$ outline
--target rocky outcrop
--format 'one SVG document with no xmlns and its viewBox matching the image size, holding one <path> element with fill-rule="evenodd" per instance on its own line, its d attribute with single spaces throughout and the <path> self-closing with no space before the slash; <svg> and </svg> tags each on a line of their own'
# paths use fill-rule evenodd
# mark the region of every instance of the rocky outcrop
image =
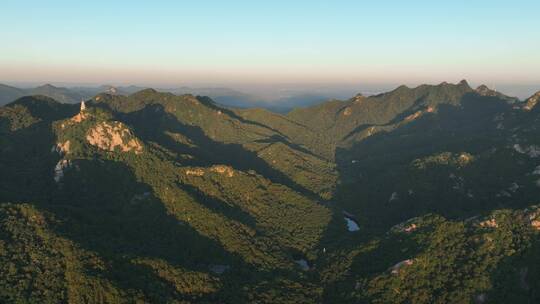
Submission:
<svg viewBox="0 0 540 304">
<path fill-rule="evenodd" d="M 421 116 L 423 112 L 422 111 L 418 111 L 414 113 L 405 117 L 405 121 L 410 121 L 415 119 Z"/>
<path fill-rule="evenodd" d="M 90 117 L 90 115 L 87 110 L 86 105 L 84 101 L 82 101 L 80 105 L 80 109 L 79 113 L 69 119 L 68 119 L 61 123 L 60 127 L 61 127 L 62 130 L 71 125 L 80 123 Z"/>
<path fill-rule="evenodd" d="M 209 172 L 212 172 L 227 176 L 228 177 L 233 177 L 235 173 L 233 168 L 229 166 L 225 165 L 215 165 L 208 168 L 188 168 L 184 171 L 186 175 L 201 177 L 202 176 Z"/>
<path fill-rule="evenodd" d="M 419 221 L 419 218 L 415 217 L 394 226 L 389 230 L 393 232 L 394 233 L 411 233 L 415 231 L 419 228 L 419 224 L 416 223 Z"/>
<path fill-rule="evenodd" d="M 143 147 L 139 140 L 135 138 L 131 131 L 126 126 L 120 122 L 102 122 L 97 124 L 87 132 L 86 139 L 90 144 L 104 150 L 113 152 L 118 149 L 122 152 L 134 152 L 138 154 L 142 153 Z"/>
<path fill-rule="evenodd" d="M 436 154 L 426 157 L 414 160 L 412 163 L 413 166 L 419 169 L 426 169 L 432 166 L 449 166 L 461 168 L 465 167 L 471 163 L 476 159 L 472 154 L 465 152 L 460 153 L 442 152 L 443 153 Z"/>
<path fill-rule="evenodd" d="M 373 127 L 368 128 L 366 133 L 366 137 L 372 136 L 375 133 L 376 129 L 376 128 L 372 126 Z"/>
<path fill-rule="evenodd" d="M 539 91 L 525 101 L 525 105 L 523 106 L 523 110 L 527 111 L 531 111 L 537 105 L 540 100 L 540 91 Z"/>
<path fill-rule="evenodd" d="M 206 173 L 205 172 L 203 169 L 197 168 L 195 169 L 186 169 L 185 172 L 186 175 L 201 176 L 202 176 Z"/>
<path fill-rule="evenodd" d="M 491 219 L 490 219 L 483 221 L 479 223 L 479 226 L 485 228 L 497 228 L 498 226 L 498 225 L 495 219 L 493 218 Z"/>
<path fill-rule="evenodd" d="M 513 147 L 513 149 L 517 152 L 521 154 L 525 154 L 529 156 L 531 158 L 535 158 L 540 156 L 540 147 L 535 145 L 526 146 L 524 147 L 519 144 L 515 144 Z"/>
<path fill-rule="evenodd" d="M 210 168 L 210 171 L 218 173 L 224 175 L 228 177 L 233 177 L 234 175 L 234 170 L 232 167 L 224 165 L 215 165 Z"/>
<path fill-rule="evenodd" d="M 485 85 L 480 85 L 480 86 L 476 88 L 476 92 L 481 95 L 484 96 L 496 96 L 496 91 L 495 91 L 491 89 Z"/>
<path fill-rule="evenodd" d="M 404 232 L 409 233 L 415 231 L 418 227 L 417 225 L 413 223 L 414 224 L 412 224 L 409 226 L 405 227 Z"/>
<path fill-rule="evenodd" d="M 410 266 L 414 264 L 414 260 L 412 259 L 407 259 L 396 264 L 392 267 L 390 268 L 391 274 L 392 274 L 396 275 L 399 274 L 403 267 Z"/>
<path fill-rule="evenodd" d="M 508 96 L 488 87 L 485 85 L 481 85 L 474 91 L 478 94 L 482 96 L 491 97 L 495 97 L 505 101 L 508 103 L 513 104 L 519 102 L 518 98 Z"/>
<path fill-rule="evenodd" d="M 233 168 L 229 166 L 223 165 L 214 165 L 208 169 L 208 171 L 212 172 L 227 176 L 228 177 L 233 177 L 235 172 Z M 186 175 L 196 176 L 201 177 L 199 176 L 204 176 L 207 172 L 207 170 L 206 170 L 202 168 L 189 168 L 184 171 Z"/>
<path fill-rule="evenodd" d="M 74 123 L 79 123 L 87 119 L 90 116 L 85 112 L 81 112 L 71 118 L 70 121 Z"/>
<path fill-rule="evenodd" d="M 538 206 L 534 206 L 527 209 L 526 208 L 525 214 L 526 212 L 526 217 L 530 223 L 531 227 L 536 230 L 540 230 L 540 209 Z"/>
<path fill-rule="evenodd" d="M 65 169 L 66 169 L 72 166 L 72 164 L 70 160 L 64 159 L 60 159 L 62 160 L 59 160 L 54 169 L 54 174 L 53 178 L 57 184 L 58 183 L 63 179 Z"/>
<path fill-rule="evenodd" d="M 69 153 L 71 144 L 69 140 L 68 140 L 63 143 L 58 143 L 51 148 L 51 152 L 55 152 L 61 155 L 65 155 Z"/>
</svg>

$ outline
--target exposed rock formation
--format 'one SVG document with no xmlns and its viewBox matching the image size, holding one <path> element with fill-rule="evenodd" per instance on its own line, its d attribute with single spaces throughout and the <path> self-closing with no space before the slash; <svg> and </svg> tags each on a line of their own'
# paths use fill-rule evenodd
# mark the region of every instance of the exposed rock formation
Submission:
<svg viewBox="0 0 540 304">
<path fill-rule="evenodd" d="M 186 175 L 203 176 L 205 173 L 206 172 L 202 169 L 199 168 L 195 169 L 187 169 L 185 172 Z"/>
<path fill-rule="evenodd" d="M 404 232 L 405 232 L 409 233 L 414 231 L 418 228 L 417 225 L 413 223 L 414 224 L 412 224 L 409 226 L 405 227 Z"/>
<path fill-rule="evenodd" d="M 477 93 L 484 96 L 496 96 L 495 93 L 496 92 L 485 85 L 480 85 L 476 90 Z"/>
<path fill-rule="evenodd" d="M 80 111 L 78 114 L 71 118 L 71 121 L 77 123 L 79 123 L 88 118 L 88 115 L 86 111 L 86 106 L 84 101 L 81 101 L 80 110 Z"/>
<path fill-rule="evenodd" d="M 409 233 L 413 232 L 419 228 L 419 225 L 416 223 L 418 220 L 417 216 L 413 218 L 409 219 L 406 221 L 393 226 L 390 230 L 395 233 Z"/>
<path fill-rule="evenodd" d="M 78 113 L 78 114 L 74 116 L 71 118 L 71 122 L 78 123 L 82 122 L 84 120 L 89 116 L 85 114 L 87 113 Z"/>
<path fill-rule="evenodd" d="M 117 148 L 122 152 L 128 152 L 132 151 L 138 154 L 142 153 L 143 147 L 139 140 L 135 138 L 131 131 L 123 124 L 119 122 L 103 122 L 97 124 L 87 132 L 86 138 L 89 143 L 103 150 L 114 152 Z"/>
<path fill-rule="evenodd" d="M 210 169 L 213 173 L 214 172 L 226 175 L 228 177 L 233 177 L 234 175 L 234 169 L 231 167 L 224 165 L 215 165 L 210 168 Z"/>
<path fill-rule="evenodd" d="M 527 102 L 523 108 L 526 111 L 530 111 L 537 105 L 540 100 L 540 91 L 539 91 L 525 101 Z"/>
<path fill-rule="evenodd" d="M 498 225 L 495 219 L 491 218 L 493 219 L 486 220 L 479 223 L 480 227 L 489 228 L 497 228 L 498 226 Z"/>
<path fill-rule="evenodd" d="M 519 144 L 515 144 L 513 147 L 515 151 L 521 154 L 526 154 L 531 158 L 535 158 L 540 156 L 540 147 L 535 145 L 532 145 L 527 147 L 523 147 Z"/>
<path fill-rule="evenodd" d="M 215 165 L 211 167 L 210 166 L 209 171 L 212 172 L 218 173 L 229 177 L 233 177 L 234 175 L 234 170 L 232 167 L 224 165 Z M 205 169 L 201 168 L 192 168 L 184 170 L 186 175 L 198 176 L 202 176 L 206 173 Z"/>
<path fill-rule="evenodd" d="M 58 143 L 51 148 L 51 152 L 56 152 L 61 155 L 65 155 L 69 153 L 70 151 L 70 141 L 68 140 L 63 143 Z"/>
<path fill-rule="evenodd" d="M 56 183 L 60 182 L 63 179 L 64 175 L 64 170 L 72 165 L 70 160 L 62 159 L 60 160 L 59 160 L 54 169 L 54 175 L 53 177 Z"/>
<path fill-rule="evenodd" d="M 410 115 L 405 118 L 405 121 L 408 121 L 413 120 L 421 116 L 423 112 L 422 111 L 418 111 Z"/>
<path fill-rule="evenodd" d="M 396 264 L 392 267 L 390 269 L 392 274 L 397 275 L 403 267 L 412 265 L 414 264 L 414 260 L 410 259 L 407 259 Z"/>
</svg>

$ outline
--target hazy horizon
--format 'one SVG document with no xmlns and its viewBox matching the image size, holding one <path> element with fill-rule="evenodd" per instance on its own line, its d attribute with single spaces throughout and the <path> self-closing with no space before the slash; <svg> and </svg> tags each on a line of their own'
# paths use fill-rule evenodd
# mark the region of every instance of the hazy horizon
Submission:
<svg viewBox="0 0 540 304">
<path fill-rule="evenodd" d="M 533 1 L 518 1 L 511 4 L 478 1 L 473 4 L 462 1 L 442 4 L 425 1 L 372 3 L 308 1 L 260 3 L 241 1 L 226 2 L 208 1 L 195 3 L 159 1 L 146 4 L 119 1 L 112 3 L 101 1 L 74 4 L 68 1 L 20 1 L 4 3 L 0 15 L 0 24 L 6 29 L 0 33 L 3 46 L 0 52 L 0 81 L 10 83 L 47 83 L 130 84 L 165 87 L 184 85 L 233 87 L 309 84 L 331 86 L 360 84 L 366 86 L 452 82 L 467 79 L 470 83 L 500 86 L 540 85 L 540 42 L 537 38 L 540 22 L 535 15 L 540 5 Z"/>
<path fill-rule="evenodd" d="M 199 89 L 227 89 L 259 97 L 260 101 L 273 102 L 287 96 L 310 94 L 321 94 L 328 98 L 332 98 L 343 99 L 351 97 L 357 94 L 372 95 L 390 91 L 401 85 L 405 85 L 411 87 L 415 87 L 423 84 L 436 85 L 442 82 L 457 83 L 461 80 L 455 80 L 425 83 L 409 83 L 405 82 L 399 83 L 378 83 L 374 84 L 354 83 L 272 83 L 252 85 L 253 84 L 235 84 L 213 83 L 200 84 L 186 83 L 179 83 L 175 85 L 165 85 L 157 83 L 87 83 L 47 81 L 23 82 L 4 81 L 0 80 L 0 84 L 8 85 L 21 88 L 31 88 L 50 84 L 59 87 L 73 88 L 82 87 L 92 88 L 109 85 L 117 87 L 127 87 L 132 86 L 144 88 L 152 88 L 162 90 L 170 90 L 182 88 Z M 540 84 L 498 84 L 482 82 L 471 82 L 466 79 L 471 87 L 475 88 L 481 85 L 485 85 L 507 95 L 519 98 L 523 100 L 529 97 L 540 90 Z"/>
</svg>

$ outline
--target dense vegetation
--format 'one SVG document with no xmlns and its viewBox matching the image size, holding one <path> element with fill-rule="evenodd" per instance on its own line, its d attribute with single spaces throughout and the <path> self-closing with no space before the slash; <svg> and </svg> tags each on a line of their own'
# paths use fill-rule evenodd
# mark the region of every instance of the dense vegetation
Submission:
<svg viewBox="0 0 540 304">
<path fill-rule="evenodd" d="M 539 301 L 538 234 L 540 215 L 535 198 L 540 197 L 540 117 L 538 108 L 482 87 L 476 90 L 463 83 L 413 88 L 401 87 L 389 93 L 367 97 L 359 95 L 347 101 L 333 101 L 281 115 L 258 109 L 233 110 L 219 106 L 206 97 L 160 93 L 150 88 L 128 96 L 100 94 L 87 101 L 85 110 L 41 96 L 25 97 L 0 108 L 0 303 L 469 303 L 529 303 Z M 349 231 L 347 221 L 356 223 L 360 229 Z"/>
</svg>

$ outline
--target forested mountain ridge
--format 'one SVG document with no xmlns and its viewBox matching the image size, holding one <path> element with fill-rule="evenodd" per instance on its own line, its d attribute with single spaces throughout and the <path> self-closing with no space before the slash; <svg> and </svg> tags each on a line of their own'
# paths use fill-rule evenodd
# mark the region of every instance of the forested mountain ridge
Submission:
<svg viewBox="0 0 540 304">
<path fill-rule="evenodd" d="M 221 107 L 206 97 L 161 93 L 149 88 L 127 96 L 102 93 L 86 101 L 84 106 L 63 104 L 42 96 L 25 97 L 0 108 L 0 285 L 0 299 L 4 302 L 136 303 L 243 302 L 274 303 L 418 303 L 533 302 L 538 300 L 538 245 L 540 177 L 540 117 L 537 94 L 523 102 L 471 87 L 464 80 L 457 85 L 444 83 L 436 86 L 404 87 L 377 96 L 356 96 L 346 101 L 331 101 L 282 115 L 259 109 L 233 110 Z"/>
</svg>

